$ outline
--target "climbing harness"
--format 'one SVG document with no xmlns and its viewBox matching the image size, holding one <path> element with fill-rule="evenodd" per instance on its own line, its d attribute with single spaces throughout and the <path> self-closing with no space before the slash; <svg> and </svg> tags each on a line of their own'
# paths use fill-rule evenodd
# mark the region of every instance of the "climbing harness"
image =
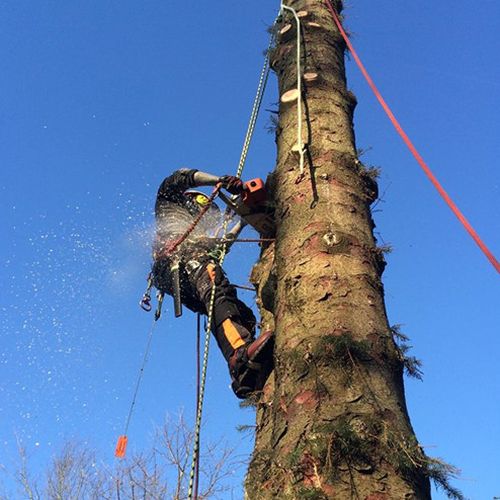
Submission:
<svg viewBox="0 0 500 500">
<path fill-rule="evenodd" d="M 500 263 L 482 240 L 454 202 L 446 192 L 412 142 L 398 121 L 369 74 L 348 37 L 330 0 L 324 0 L 326 5 L 332 16 L 335 24 L 344 40 L 356 63 L 371 89 L 387 115 L 392 124 L 426 175 L 449 207 L 464 227 L 499 274 L 500 272 Z"/>
<path fill-rule="evenodd" d="M 217 196 L 221 188 L 221 182 L 214 187 L 212 194 L 208 197 L 206 203 L 188 228 L 177 240 L 163 248 L 155 252 L 154 257 L 155 259 L 172 257 L 181 244 L 185 241 L 194 230 L 203 217 L 209 210 L 214 200 Z M 170 268 L 172 279 L 175 317 L 180 317 L 182 314 L 181 291 L 180 286 L 180 262 L 178 258 L 174 258 Z M 151 298 L 151 290 L 153 286 L 153 275 L 151 271 L 148 276 L 146 290 L 139 303 L 140 307 L 147 312 L 152 311 Z M 161 316 L 161 307 L 160 300 L 162 303 L 164 296 L 160 291 L 157 295 L 159 306 L 154 316 Z"/>
<path fill-rule="evenodd" d="M 297 41 L 296 58 L 297 84 L 297 142 L 292 149 L 295 152 L 299 153 L 299 177 L 296 182 L 298 182 L 303 178 L 304 174 L 305 145 L 303 140 L 303 136 L 302 132 L 303 128 L 302 95 L 302 72 L 301 63 L 302 55 L 301 26 L 301 22 L 296 10 L 293 8 L 286 5 L 281 0 L 280 14 L 284 11 L 291 12 L 295 20 L 296 24 Z"/>
</svg>

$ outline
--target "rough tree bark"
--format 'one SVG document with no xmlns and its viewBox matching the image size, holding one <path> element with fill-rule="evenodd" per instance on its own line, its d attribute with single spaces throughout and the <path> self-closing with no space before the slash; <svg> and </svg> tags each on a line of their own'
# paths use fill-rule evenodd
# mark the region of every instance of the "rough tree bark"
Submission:
<svg viewBox="0 0 500 500">
<path fill-rule="evenodd" d="M 307 158 L 306 176 L 298 181 L 298 156 L 291 150 L 297 140 L 296 101 L 280 104 L 277 134 L 278 155 L 276 169 L 268 178 L 268 186 L 276 206 L 276 243 L 263 247 L 260 260 L 254 268 L 252 278 L 258 289 L 258 300 L 265 328 L 274 328 L 276 333 L 275 370 L 257 402 L 256 444 L 246 481 L 246 494 L 248 499 L 357 498 L 370 500 L 430 498 L 427 459 L 417 442 L 407 414 L 403 382 L 404 356 L 394 339 L 386 315 L 381 278 L 385 263 L 374 237 L 370 205 L 377 197 L 377 184 L 358 159 L 352 122 L 356 99 L 346 86 L 344 59 L 345 45 L 322 0 L 290 0 L 289 5 L 302 12 L 304 72 L 319 75 L 304 82 Z M 278 24 L 276 45 L 271 54 L 271 63 L 278 76 L 280 96 L 296 86 L 296 44 L 294 18 L 286 13 Z M 339 13 L 342 8 L 342 1 L 332 2 Z M 293 29 L 283 29 L 289 23 Z"/>
</svg>

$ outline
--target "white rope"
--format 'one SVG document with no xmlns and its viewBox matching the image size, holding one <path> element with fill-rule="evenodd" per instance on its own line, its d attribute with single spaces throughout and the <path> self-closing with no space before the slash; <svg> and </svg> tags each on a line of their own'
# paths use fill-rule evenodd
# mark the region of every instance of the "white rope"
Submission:
<svg viewBox="0 0 500 500">
<path fill-rule="evenodd" d="M 305 148 L 302 135 L 303 122 L 302 111 L 302 77 L 301 60 L 302 56 L 301 27 L 301 23 L 299 18 L 295 9 L 286 5 L 281 1 L 280 13 L 284 10 L 291 12 L 295 19 L 297 27 L 297 47 L 296 56 L 297 60 L 296 64 L 297 68 L 297 90 L 298 94 L 297 101 L 297 144 L 299 156 L 299 167 L 300 175 L 302 176 L 304 172 L 304 168 Z"/>
</svg>

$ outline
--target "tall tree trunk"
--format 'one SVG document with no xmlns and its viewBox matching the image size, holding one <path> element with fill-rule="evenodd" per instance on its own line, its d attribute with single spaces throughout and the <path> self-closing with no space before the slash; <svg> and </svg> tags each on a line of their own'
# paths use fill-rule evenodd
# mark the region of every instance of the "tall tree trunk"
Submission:
<svg viewBox="0 0 500 500">
<path fill-rule="evenodd" d="M 276 331 L 275 371 L 257 403 L 256 443 L 246 482 L 246 491 L 248 499 L 293 498 L 430 499 L 426 458 L 417 442 L 407 414 L 403 383 L 404 356 L 394 339 L 386 315 L 381 277 L 385 263 L 374 237 L 370 205 L 377 197 L 377 184 L 358 160 L 352 122 L 356 99 L 346 88 L 344 57 L 345 46 L 323 1 L 290 0 L 290 6 L 307 13 L 302 19 L 304 73 L 318 74 L 303 86 L 305 128 L 307 147 L 306 176 L 298 179 L 298 155 L 291 149 L 297 141 L 297 101 L 281 103 L 277 133 L 278 155 L 276 170 L 267 181 L 276 205 L 277 242 L 264 248 L 251 278 L 256 285 L 264 325 Z M 277 28 L 277 42 L 271 56 L 273 68 L 278 75 L 280 96 L 296 86 L 296 51 L 295 24 L 292 16 L 286 13 Z M 339 13 L 342 7 L 340 0 L 332 2 Z"/>
</svg>

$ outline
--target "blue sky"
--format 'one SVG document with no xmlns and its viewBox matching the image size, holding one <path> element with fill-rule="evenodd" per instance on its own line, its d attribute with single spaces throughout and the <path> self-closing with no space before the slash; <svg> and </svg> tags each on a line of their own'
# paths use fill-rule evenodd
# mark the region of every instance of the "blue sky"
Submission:
<svg viewBox="0 0 500 500">
<path fill-rule="evenodd" d="M 0 1 L 0 157 L 1 173 L 0 324 L 2 335 L 0 354 L 0 464 L 9 465 L 14 459 L 16 433 L 31 450 L 35 464 L 41 469 L 65 439 L 76 437 L 99 450 L 103 459 L 111 461 L 117 435 L 122 431 L 151 319 L 137 307 L 148 270 L 152 212 L 157 185 L 173 170 L 184 165 L 223 174 L 235 171 L 267 42 L 267 30 L 279 5 L 269 1 L 212 3 L 111 1 Z M 425 382 L 406 381 L 408 405 L 418 437 L 430 455 L 442 457 L 464 470 L 456 484 L 472 499 L 500 496 L 498 447 L 500 436 L 498 425 L 500 381 L 496 367 L 499 344 L 498 275 L 446 207 L 394 131 L 351 60 L 348 64 L 349 86 L 358 97 L 355 124 L 358 147 L 367 150 L 364 161 L 381 167 L 380 190 L 384 197 L 375 210 L 377 239 L 394 247 L 384 277 L 389 318 L 411 337 L 415 355 L 424 361 Z M 499 36 L 500 4 L 494 0 L 483 0 L 471 10 L 470 2 L 457 1 L 351 0 L 344 13 L 353 42 L 384 96 L 431 168 L 493 252 L 500 255 L 498 106 L 500 101 Z M 194 411 L 195 318 L 186 311 L 181 320 L 173 320 L 170 301 L 158 327 L 130 433 L 130 447 L 140 449 L 150 438 L 153 425 L 184 408 L 188 418 Z M 228 386 L 226 368 L 213 342 L 205 409 L 205 439 L 225 438 L 243 453 L 251 451 L 252 441 L 235 430 L 237 425 L 253 422 L 252 412 L 240 409 Z M 244 177 L 263 177 L 274 167 L 274 137 L 266 131 L 270 113 L 262 112 Z M 245 284 L 258 250 L 240 245 L 228 256 L 226 270 L 235 283 Z M 262 108 L 276 109 L 276 84 L 273 76 Z M 243 292 L 242 298 L 252 305 L 253 295 Z"/>
</svg>

